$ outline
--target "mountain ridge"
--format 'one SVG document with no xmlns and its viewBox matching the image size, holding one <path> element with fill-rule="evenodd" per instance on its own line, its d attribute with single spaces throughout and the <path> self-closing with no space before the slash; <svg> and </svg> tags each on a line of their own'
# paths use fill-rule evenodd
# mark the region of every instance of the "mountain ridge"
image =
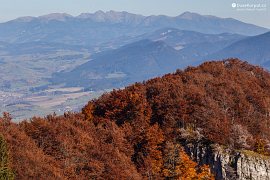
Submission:
<svg viewBox="0 0 270 180">
<path fill-rule="evenodd" d="M 236 34 L 217 34 L 219 35 L 206 34 L 190 31 L 186 31 L 170 28 L 165 28 L 149 34 L 146 34 L 130 40 L 131 42 L 112 50 L 104 51 L 92 56 L 89 61 L 70 71 L 54 73 L 51 79 L 52 84 L 57 84 L 66 83 L 66 86 L 83 86 L 87 88 L 91 87 L 97 89 L 104 87 L 105 89 L 109 88 L 122 87 L 128 84 L 158 76 L 174 71 L 178 68 L 183 68 L 189 65 L 195 65 L 202 61 L 198 58 L 217 51 L 244 37 Z M 105 77 L 112 77 L 109 79 Z"/>
<path fill-rule="evenodd" d="M 234 43 L 223 49 L 217 52 L 212 55 L 205 57 L 205 59 L 213 59 L 217 58 L 220 59 L 224 59 L 232 57 L 237 57 L 245 60 L 249 62 L 250 63 L 260 65 L 269 69 L 270 67 L 270 31 L 268 32 L 260 35 L 249 37 L 247 37 Z"/>
<path fill-rule="evenodd" d="M 269 31 L 269 29 L 246 23 L 230 18 L 222 18 L 206 15 L 202 15 L 190 12 L 186 12 L 181 15 L 173 17 L 162 15 L 145 16 L 123 12 L 109 11 L 107 12 L 99 11 L 95 13 L 82 14 L 78 16 L 73 16 L 61 13 L 57 13 L 36 17 L 24 17 L 9 21 L 4 23 L 0 23 L 0 41 L 12 42 L 13 43 L 31 41 L 43 41 L 74 44 L 89 44 L 93 45 L 110 41 L 124 36 L 129 37 L 133 37 L 149 32 L 163 28 L 170 27 L 185 30 L 195 31 L 203 33 L 215 34 L 226 33 L 233 33 L 245 35 L 257 35 Z"/>
<path fill-rule="evenodd" d="M 86 18 L 90 18 L 90 19 L 96 16 L 103 16 L 104 18 L 109 17 L 116 17 L 121 18 L 124 16 L 135 16 L 143 18 L 141 19 L 160 17 L 175 18 L 192 20 L 198 18 L 200 19 L 203 18 L 221 19 L 226 20 L 236 20 L 235 18 L 225 17 L 220 17 L 212 15 L 203 15 L 198 13 L 187 11 L 184 12 L 178 15 L 173 16 L 163 15 L 145 15 L 133 13 L 130 13 L 126 11 L 116 11 L 112 10 L 106 11 L 98 10 L 98 11 L 91 13 L 82 13 L 78 15 L 73 15 L 66 13 L 51 13 L 38 16 L 24 16 L 3 22 L 1 23 L 5 23 L 19 20 L 28 19 L 45 19 L 47 18 L 52 20 L 56 20 L 61 19 L 65 17 L 74 18 L 82 18 L 82 19 Z M 250 23 L 244 22 L 244 23 L 252 25 L 252 23 Z M 242 22 L 238 20 L 237 20 L 238 22 Z"/>
</svg>

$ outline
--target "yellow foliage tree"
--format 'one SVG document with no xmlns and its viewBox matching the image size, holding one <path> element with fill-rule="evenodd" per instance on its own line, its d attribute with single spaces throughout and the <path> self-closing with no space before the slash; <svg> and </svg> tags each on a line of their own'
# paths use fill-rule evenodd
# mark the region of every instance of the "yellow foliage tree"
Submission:
<svg viewBox="0 0 270 180">
<path fill-rule="evenodd" d="M 163 141 L 164 141 L 164 137 L 162 131 L 156 123 L 155 125 L 154 125 L 150 127 L 149 128 L 146 134 L 146 138 L 148 143 L 147 147 L 148 157 L 146 160 L 146 164 L 148 167 L 148 168 L 154 176 L 159 174 L 162 168 L 163 162 L 162 156 L 162 152 L 160 151 L 161 147 L 160 146 Z"/>
<path fill-rule="evenodd" d="M 163 172 L 163 176 L 166 178 L 184 180 L 214 180 L 214 176 L 210 173 L 210 168 L 206 165 L 201 166 L 203 167 L 198 168 L 198 164 L 190 159 L 191 158 L 187 155 L 179 144 L 178 144 L 170 142 L 166 143 L 165 151 L 164 168 L 162 172 Z"/>
</svg>

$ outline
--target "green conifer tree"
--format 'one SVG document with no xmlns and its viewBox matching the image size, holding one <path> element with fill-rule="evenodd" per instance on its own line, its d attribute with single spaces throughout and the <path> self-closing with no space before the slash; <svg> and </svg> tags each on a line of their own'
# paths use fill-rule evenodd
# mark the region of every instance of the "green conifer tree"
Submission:
<svg viewBox="0 0 270 180">
<path fill-rule="evenodd" d="M 9 159 L 8 156 L 7 146 L 6 142 L 3 137 L 4 136 L 0 135 L 0 180 L 13 180 L 14 178 L 14 173 L 9 169 L 8 164 Z"/>
</svg>

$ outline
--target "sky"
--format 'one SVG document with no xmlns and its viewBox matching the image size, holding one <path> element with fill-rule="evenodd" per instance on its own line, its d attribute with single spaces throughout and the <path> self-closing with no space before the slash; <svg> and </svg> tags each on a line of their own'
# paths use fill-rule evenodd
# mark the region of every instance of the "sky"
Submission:
<svg viewBox="0 0 270 180">
<path fill-rule="evenodd" d="M 213 15 L 221 17 L 231 17 L 245 22 L 254 24 L 265 27 L 270 28 L 270 0 L 0 0 L 0 22 L 3 22 L 24 16 L 38 16 L 53 13 L 67 13 L 75 16 L 84 13 L 92 13 L 99 10 L 107 11 L 111 10 L 120 11 L 125 11 L 138 14 L 147 15 L 163 15 L 176 16 L 186 11 L 194 12 L 205 15 Z M 242 6 L 246 5 L 246 7 Z"/>
</svg>

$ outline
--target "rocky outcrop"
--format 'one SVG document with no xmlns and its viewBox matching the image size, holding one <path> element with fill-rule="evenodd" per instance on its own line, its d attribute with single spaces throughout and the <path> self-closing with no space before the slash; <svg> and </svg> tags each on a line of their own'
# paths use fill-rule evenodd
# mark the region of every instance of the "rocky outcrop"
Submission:
<svg viewBox="0 0 270 180">
<path fill-rule="evenodd" d="M 208 164 L 215 175 L 216 179 L 220 180 L 224 179 L 225 180 L 270 180 L 270 157 L 264 156 L 251 151 L 237 151 L 214 144 L 204 141 L 194 143 L 183 143 L 186 152 L 196 161 L 200 164 Z"/>
</svg>

